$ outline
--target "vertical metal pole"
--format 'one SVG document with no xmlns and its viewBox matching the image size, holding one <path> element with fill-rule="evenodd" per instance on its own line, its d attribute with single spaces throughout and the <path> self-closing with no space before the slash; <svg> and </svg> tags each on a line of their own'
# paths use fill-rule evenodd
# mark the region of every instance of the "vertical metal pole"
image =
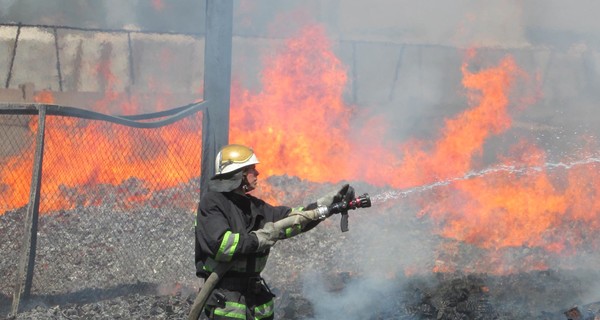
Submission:
<svg viewBox="0 0 600 320">
<path fill-rule="evenodd" d="M 219 149 L 229 142 L 229 117 L 232 47 L 233 1 L 229 0 L 206 0 L 206 27 L 204 73 L 204 99 L 208 105 L 203 114 L 202 158 L 201 193 L 205 192 L 208 188 L 208 182 L 215 172 L 214 161 Z"/>
<path fill-rule="evenodd" d="M 133 51 L 131 37 L 131 32 L 127 32 L 128 46 L 128 58 L 129 66 L 130 86 L 133 86 L 135 83 L 134 62 Z"/>
<path fill-rule="evenodd" d="M 10 82 L 11 80 L 15 57 L 16 57 L 17 49 L 18 44 L 21 30 L 21 23 L 19 23 L 15 39 L 9 68 L 7 78 L 5 84 L 5 88 L 9 88 Z"/>
<path fill-rule="evenodd" d="M 58 78 L 59 88 L 62 93 L 63 91 L 63 83 L 61 67 L 60 60 L 60 50 L 59 45 L 57 28 L 56 27 L 52 29 L 54 30 L 53 31 L 55 43 L 56 59 L 56 65 Z"/>
<path fill-rule="evenodd" d="M 19 266 L 12 306 L 12 314 L 15 315 L 19 312 L 19 306 L 21 301 L 29 297 L 32 285 L 36 251 L 38 224 L 40 194 L 42 175 L 42 167 L 44 147 L 46 108 L 45 104 L 39 107 L 38 123 L 34 164 L 30 189 L 30 197 L 24 224 L 25 232 L 24 232 L 22 249 Z"/>
</svg>

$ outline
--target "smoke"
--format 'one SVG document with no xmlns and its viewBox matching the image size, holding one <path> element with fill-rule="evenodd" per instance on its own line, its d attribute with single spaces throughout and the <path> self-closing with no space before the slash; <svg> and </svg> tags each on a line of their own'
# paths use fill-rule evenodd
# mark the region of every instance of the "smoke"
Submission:
<svg viewBox="0 0 600 320">
<path fill-rule="evenodd" d="M 140 29 L 140 23 L 138 13 L 139 0 L 126 1 L 110 0 L 105 0 L 104 3 L 106 14 L 105 16 L 107 25 L 111 25 L 124 26 L 131 29 Z"/>
<path fill-rule="evenodd" d="M 160 31 L 190 33 L 200 33 L 204 28 L 203 22 L 204 6 L 202 1 L 189 0 L 171 1 L 160 0 L 146 1 L 135 0 L 131 1 L 107 0 L 103 1 L 106 12 L 106 24 L 109 26 L 121 26 L 130 29 L 137 30 Z"/>
<path fill-rule="evenodd" d="M 337 252 L 328 263 L 334 269 L 307 269 L 302 277 L 303 296 L 310 301 L 314 309 L 314 319 L 368 319 L 374 315 L 398 312 L 402 309 L 403 294 L 402 289 L 406 276 L 418 275 L 429 272 L 433 267 L 434 253 L 440 241 L 430 233 L 430 220 L 417 218 L 412 210 L 396 202 L 392 204 L 379 202 L 373 207 L 350 212 L 350 231 L 344 234 L 344 238 L 335 237 Z M 339 230 L 322 229 L 311 232 L 324 232 L 339 233 Z M 337 227 L 338 221 L 331 223 Z M 337 216 L 329 219 L 337 220 Z"/>
<path fill-rule="evenodd" d="M 586 289 L 585 293 L 583 294 L 579 303 L 581 305 L 594 302 L 598 302 L 600 295 L 600 282 L 598 279 L 598 271 L 593 271 L 595 272 L 590 272 L 582 273 L 581 278 L 581 284 L 587 284 L 585 289 Z M 593 268 L 589 270 L 594 270 Z M 594 265 L 597 266 L 598 264 Z"/>
<path fill-rule="evenodd" d="M 18 0 L 0 0 L 0 9 L 2 13 L 2 15 L 5 15 L 10 7 Z"/>
<path fill-rule="evenodd" d="M 370 3 L 362 3 L 358 1 L 346 1 L 335 21 L 343 32 L 352 35 L 359 34 L 363 37 L 368 37 L 391 42 L 404 43 L 439 45 L 457 47 L 487 46 L 492 47 L 521 47 L 527 44 L 524 33 L 522 6 L 522 1 L 507 0 L 488 2 L 483 2 L 463 0 L 442 2 L 433 0 L 417 1 L 403 0 L 401 1 L 378 1 L 377 7 Z M 360 19 L 365 23 L 356 23 L 357 15 L 360 11 Z"/>
<path fill-rule="evenodd" d="M 152 1 L 133 0 L 129 1 L 106 0 L 98 1 L 74 0 L 49 0 L 45 1 L 29 0 L 0 0 L 0 16 L 4 21 L 9 22 L 36 25 L 51 25 L 88 28 L 122 29 L 190 33 L 199 33 L 204 29 L 203 20 L 204 9 L 202 1 L 189 0 L 169 1 L 156 0 Z"/>
<path fill-rule="evenodd" d="M 397 283 L 393 283 L 382 277 L 368 277 L 359 279 L 355 278 L 346 283 L 344 290 L 337 292 L 333 292 L 325 285 L 327 282 L 321 275 L 308 273 L 304 275 L 304 285 L 305 289 L 303 295 L 311 300 L 314 310 L 314 320 L 341 319 L 353 320 L 364 319 L 369 319 L 374 315 L 380 315 L 398 306 L 394 303 L 400 298 L 397 294 Z"/>
</svg>

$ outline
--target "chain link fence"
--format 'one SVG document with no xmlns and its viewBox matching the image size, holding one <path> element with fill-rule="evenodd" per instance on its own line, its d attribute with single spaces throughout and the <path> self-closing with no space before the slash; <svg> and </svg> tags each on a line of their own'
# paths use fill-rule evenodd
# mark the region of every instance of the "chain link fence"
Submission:
<svg viewBox="0 0 600 320">
<path fill-rule="evenodd" d="M 0 253 L 4 256 L 0 260 L 0 310 L 0 316 L 8 314 L 16 279 L 16 272 L 18 268 L 18 257 L 22 249 L 22 242 L 24 227 L 25 207 L 28 201 L 30 189 L 34 154 L 31 150 L 35 144 L 35 133 L 29 129 L 29 123 L 37 121 L 37 116 L 12 114 L 0 114 Z"/>
<path fill-rule="evenodd" d="M 107 117 L 95 120 L 92 112 L 73 109 L 65 110 L 60 108 L 48 110 L 43 128 L 44 136 L 38 225 L 36 235 L 35 264 L 30 296 L 43 296 L 45 301 L 82 301 L 112 296 L 126 292 L 172 290 L 179 285 L 194 280 L 193 249 L 193 233 L 194 213 L 199 200 L 200 185 L 202 113 L 190 106 L 177 116 L 163 115 L 159 118 L 130 119 L 120 118 L 116 122 Z M 25 216 L 28 210 L 39 122 L 39 116 L 28 110 L 5 110 L 0 116 L 0 251 L 4 256 L 0 261 L 0 315 L 6 315 L 16 287 L 18 265 L 27 229 Z"/>
</svg>

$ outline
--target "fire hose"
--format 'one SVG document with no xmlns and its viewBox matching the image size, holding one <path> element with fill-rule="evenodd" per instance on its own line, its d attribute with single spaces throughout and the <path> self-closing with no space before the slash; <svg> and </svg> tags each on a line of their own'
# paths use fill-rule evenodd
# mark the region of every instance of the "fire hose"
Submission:
<svg viewBox="0 0 600 320">
<path fill-rule="evenodd" d="M 188 320 L 198 320 L 203 309 L 210 295 L 220 280 L 232 266 L 234 262 L 227 262 L 225 263 L 220 263 L 213 271 L 205 281 L 200 290 L 192 305 Z M 327 208 L 330 214 L 341 213 L 341 228 L 342 232 L 348 231 L 348 210 L 353 210 L 359 208 L 371 207 L 371 200 L 367 193 L 355 198 L 353 192 L 343 200 L 333 204 Z M 289 216 L 274 223 L 276 230 L 281 230 L 298 225 L 305 225 L 315 219 L 306 215 L 298 214 Z"/>
</svg>

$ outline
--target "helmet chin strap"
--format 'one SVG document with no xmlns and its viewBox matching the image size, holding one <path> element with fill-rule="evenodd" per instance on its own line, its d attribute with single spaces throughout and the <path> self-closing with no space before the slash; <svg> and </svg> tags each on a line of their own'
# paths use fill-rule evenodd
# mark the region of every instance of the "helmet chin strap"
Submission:
<svg viewBox="0 0 600 320">
<path fill-rule="evenodd" d="M 244 193 L 248 192 L 250 188 L 249 185 L 246 175 L 246 174 L 243 175 L 242 184 L 242 189 Z"/>
</svg>

